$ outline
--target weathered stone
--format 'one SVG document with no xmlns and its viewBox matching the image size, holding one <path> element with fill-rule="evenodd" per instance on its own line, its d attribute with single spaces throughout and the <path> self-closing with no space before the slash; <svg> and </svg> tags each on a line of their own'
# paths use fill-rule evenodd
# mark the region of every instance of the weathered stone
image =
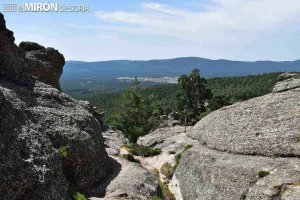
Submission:
<svg viewBox="0 0 300 200">
<path fill-rule="evenodd" d="M 26 58 L 28 67 L 27 68 L 27 73 L 28 73 L 36 77 L 41 81 L 52 86 L 58 88 L 56 89 L 60 89 L 59 79 L 63 71 L 63 67 L 65 63 L 65 60 L 63 55 L 61 54 L 56 50 L 52 48 L 46 48 L 36 43 L 30 42 L 21 42 L 19 46 L 19 47 L 25 51 L 26 51 Z"/>
<path fill-rule="evenodd" d="M 181 156 L 180 164 L 176 170 L 175 174 L 178 179 L 183 199 L 216 199 L 231 199 L 262 200 L 285 199 L 299 199 L 300 163 L 300 88 L 296 88 L 280 93 L 274 93 L 222 108 L 210 114 L 197 123 L 193 129 L 188 135 L 198 140 L 201 144 L 194 146 Z"/>
<path fill-rule="evenodd" d="M 101 112 L 100 109 L 99 109 L 91 104 L 89 101 L 85 101 L 79 100 L 78 103 L 82 105 L 84 107 L 98 120 L 101 125 L 103 125 L 103 121 L 102 121 L 104 114 L 104 112 Z"/>
<path fill-rule="evenodd" d="M 159 128 L 147 135 L 142 137 L 139 137 L 137 143 L 140 145 L 150 146 L 158 148 L 161 148 L 164 152 L 168 153 L 169 152 L 177 152 L 183 149 L 187 144 L 193 145 L 196 141 L 197 143 L 199 142 L 187 136 L 184 132 L 185 128 L 182 126 L 174 126 L 176 127 L 171 127 Z M 192 127 L 188 125 L 187 130 L 187 132 L 191 131 Z"/>
<path fill-rule="evenodd" d="M 298 73 L 294 73 L 286 72 L 284 73 L 282 73 L 282 74 L 278 76 L 277 80 L 278 82 L 293 78 L 296 76 L 297 76 Z"/>
<path fill-rule="evenodd" d="M 295 89 L 279 93 L 274 93 L 222 108 L 208 115 L 196 124 L 192 132 L 188 134 L 193 138 L 198 140 L 209 147 L 217 150 L 235 153 L 253 155 L 265 155 L 270 156 L 274 155 L 281 156 L 300 156 L 300 88 Z"/>
<path fill-rule="evenodd" d="M 128 143 L 130 143 L 129 142 L 121 131 L 115 130 L 111 128 L 106 128 L 108 129 L 104 130 L 102 134 L 104 138 L 105 142 L 106 150 L 109 155 L 115 156 L 120 155 L 120 151 L 121 147 Z"/>
<path fill-rule="evenodd" d="M 0 13 L 0 78 L 5 79 L 3 78 L 11 79 L 16 76 L 20 74 L 22 69 L 26 68 L 25 56 L 25 52 L 18 48 L 14 43 L 15 37 L 14 39 L 13 32 L 7 29 L 6 27 L 6 23 L 4 17 L 2 13 Z M 17 79 L 20 77 L 16 78 Z"/>
<path fill-rule="evenodd" d="M 273 93 L 286 91 L 291 89 L 298 88 L 300 87 L 300 75 L 299 73 L 299 78 L 293 78 L 289 79 L 276 83 L 276 84 L 273 89 Z"/>
<path fill-rule="evenodd" d="M 116 178 L 112 180 L 112 182 L 107 186 L 105 198 L 110 200 L 115 199 L 133 199 L 146 200 L 150 199 L 158 193 L 158 188 L 159 186 L 155 176 L 148 170 L 143 168 L 137 164 L 128 161 L 122 158 L 116 157 L 113 158 L 121 164 L 122 168 L 120 172 Z"/>
<path fill-rule="evenodd" d="M 0 169 L 1 173 L 0 181 L 2 184 L 0 188 L 0 194 L 6 194 L 8 198 L 43 199 L 47 196 L 51 199 L 62 199 L 66 198 L 69 181 L 74 186 L 74 190 L 85 192 L 93 185 L 104 179 L 111 169 L 110 160 L 104 148 L 104 142 L 101 133 L 101 127 L 98 121 L 84 108 L 68 96 L 53 88 L 38 81 L 30 88 L 5 81 L 0 81 L 1 107 L 0 117 L 1 135 L 0 145 L 1 149 L 1 165 Z M 60 157 L 58 151 L 63 147 L 67 152 L 65 156 Z"/>
<path fill-rule="evenodd" d="M 281 196 L 288 195 L 294 195 L 296 192 L 295 188 L 288 194 L 281 193 L 281 189 L 285 185 L 289 185 L 300 182 L 300 159 L 296 158 L 276 158 L 257 156 L 240 155 L 217 151 L 198 145 L 188 150 L 181 158 L 180 163 L 175 173 L 175 174 L 179 181 L 180 188 L 184 200 L 201 200 L 212 199 L 216 200 L 227 199 L 240 200 L 238 199 L 257 200 L 267 200 L 280 199 Z"/>
<path fill-rule="evenodd" d="M 0 12 L 0 193 L 1 199 L 33 199 L 58 200 L 69 199 L 68 192 L 69 188 L 85 193 L 94 185 L 104 180 L 113 168 L 112 161 L 105 151 L 104 140 L 101 134 L 101 126 L 98 120 L 86 108 L 70 97 L 57 89 L 38 80 L 32 76 L 29 68 L 33 67 L 33 63 L 40 69 L 49 67 L 62 69 L 64 60 L 62 56 L 55 50 L 51 49 L 32 51 L 26 55 L 28 59 L 26 63 L 24 51 L 17 47 L 14 43 L 13 33 L 5 28 L 5 20 Z M 51 77 L 58 80 L 60 73 L 56 73 L 52 75 L 49 70 Z"/>
<path fill-rule="evenodd" d="M 20 48 L 25 51 L 34 51 L 39 50 L 43 50 L 47 49 L 45 47 L 34 42 L 22 42 L 19 44 L 19 48 Z"/>
</svg>

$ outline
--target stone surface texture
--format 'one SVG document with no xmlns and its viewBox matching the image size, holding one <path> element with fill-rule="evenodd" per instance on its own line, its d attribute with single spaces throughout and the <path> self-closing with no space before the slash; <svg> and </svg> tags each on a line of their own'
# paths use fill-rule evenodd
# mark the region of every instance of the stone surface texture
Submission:
<svg viewBox="0 0 300 200">
<path fill-rule="evenodd" d="M 20 48 L 14 44 L 13 33 L 6 29 L 5 21 L 3 16 L 0 12 L 0 193 L 1 199 L 41 199 L 50 200 L 69 199 L 68 190 L 70 189 L 84 193 L 88 192 L 89 188 L 106 178 L 112 169 L 112 160 L 105 151 L 104 139 L 101 134 L 101 126 L 98 120 L 83 106 L 75 100 L 53 87 L 43 77 L 39 77 L 32 69 L 38 67 L 40 71 L 51 69 L 48 74 L 55 78 L 60 76 L 64 62 L 63 56 L 53 49 L 47 49 L 36 44 L 23 43 Z M 60 73 L 55 73 L 56 69 Z"/>
</svg>

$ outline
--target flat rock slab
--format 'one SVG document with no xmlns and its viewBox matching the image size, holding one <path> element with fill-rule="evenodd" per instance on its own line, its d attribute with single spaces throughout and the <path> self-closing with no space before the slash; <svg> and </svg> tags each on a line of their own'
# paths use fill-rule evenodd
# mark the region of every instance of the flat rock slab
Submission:
<svg viewBox="0 0 300 200">
<path fill-rule="evenodd" d="M 122 146 L 130 142 L 125 138 L 124 134 L 120 131 L 111 129 L 108 129 L 103 132 L 102 133 L 103 137 L 105 141 L 106 150 L 109 155 L 116 156 L 120 154 L 120 150 Z"/>
<path fill-rule="evenodd" d="M 150 146 L 157 148 L 161 148 L 163 152 L 167 153 L 172 152 L 176 152 L 181 151 L 187 144 L 194 145 L 192 144 L 197 143 L 199 142 L 195 140 L 189 137 L 188 137 L 186 133 L 184 133 L 185 128 L 182 126 L 174 126 L 176 127 L 171 127 L 159 128 L 147 135 L 139 138 L 137 142 L 139 145 L 143 145 Z M 187 132 L 192 130 L 192 126 L 188 126 L 190 127 L 187 127 Z"/>
<path fill-rule="evenodd" d="M 138 164 L 130 162 L 125 159 L 119 157 L 113 156 L 112 158 L 117 162 L 116 164 L 120 166 L 119 170 L 114 172 L 114 174 L 110 180 L 108 179 L 99 185 L 94 187 L 94 193 L 104 193 L 103 199 L 110 200 L 123 199 L 134 199 L 145 200 L 150 199 L 157 194 L 158 182 L 155 177 L 153 173 L 146 169 L 142 167 Z M 101 199 L 103 198 L 99 198 L 92 197 L 89 199 Z M 114 169 L 118 169 L 115 166 Z"/>
<path fill-rule="evenodd" d="M 201 200 L 212 199 L 216 200 L 227 199 L 239 200 L 241 199 L 253 200 L 290 199 L 299 198 L 298 191 L 299 193 L 300 171 L 300 158 L 275 158 L 256 156 L 239 155 L 211 150 L 203 146 L 199 145 L 192 148 L 183 154 L 179 165 L 174 175 L 178 178 L 182 195 L 184 200 Z M 270 173 L 262 177 L 258 176 L 263 171 Z"/>
</svg>

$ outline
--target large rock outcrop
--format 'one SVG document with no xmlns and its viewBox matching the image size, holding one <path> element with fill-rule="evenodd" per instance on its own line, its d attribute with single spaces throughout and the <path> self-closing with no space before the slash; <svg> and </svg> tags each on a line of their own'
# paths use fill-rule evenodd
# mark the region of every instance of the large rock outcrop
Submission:
<svg viewBox="0 0 300 200">
<path fill-rule="evenodd" d="M 21 42 L 19 45 L 20 49 L 21 49 L 26 52 L 27 72 L 37 77 L 41 81 L 54 87 L 58 89 L 60 89 L 59 79 L 63 71 L 63 67 L 65 63 L 65 60 L 63 55 L 53 48 L 46 48 L 36 43 L 30 42 Z"/>
<path fill-rule="evenodd" d="M 183 198 L 188 200 L 203 199 L 230 199 L 237 200 L 241 199 L 254 200 L 269 200 L 278 199 L 295 200 L 300 199 L 300 96 L 300 88 L 296 87 L 285 87 L 285 90 L 280 91 L 222 108 L 208 115 L 195 125 L 193 129 L 188 135 L 194 139 L 198 140 L 200 144 L 196 145 L 182 155 L 179 166 L 176 170 L 175 175 L 179 182 Z M 280 81 L 291 81 L 290 76 L 285 80 Z M 293 81 L 297 79 L 294 76 Z"/>
<path fill-rule="evenodd" d="M 0 12 L 0 193 L 1 199 L 46 199 L 52 200 L 69 199 L 68 193 L 69 189 L 85 193 L 93 186 L 100 183 L 112 170 L 112 160 L 105 151 L 104 140 L 101 134 L 101 126 L 98 120 L 91 114 L 87 108 L 57 89 L 50 86 L 48 82 L 29 69 L 46 70 L 50 67 L 60 68 L 64 61 L 62 56 L 56 60 L 56 56 L 61 54 L 52 49 L 41 49 L 36 45 L 29 45 L 31 49 L 27 46 L 24 50 L 31 50 L 29 54 L 14 44 L 13 33 L 5 28 L 5 20 Z M 59 78 L 59 73 L 52 75 Z M 43 79 L 46 83 L 39 81 Z"/>
<path fill-rule="evenodd" d="M 276 84 L 273 89 L 273 92 L 279 92 L 286 91 L 291 89 L 298 88 L 300 87 L 300 73 L 291 73 L 287 72 L 282 74 L 278 77 L 278 82 Z"/>
<path fill-rule="evenodd" d="M 210 114 L 195 125 L 194 130 L 190 135 L 192 138 L 197 139 L 202 143 L 213 149 L 241 154 L 269 156 L 273 155 L 286 157 L 293 156 L 300 157 L 300 88 L 279 93 L 274 93 L 222 108 Z"/>
</svg>

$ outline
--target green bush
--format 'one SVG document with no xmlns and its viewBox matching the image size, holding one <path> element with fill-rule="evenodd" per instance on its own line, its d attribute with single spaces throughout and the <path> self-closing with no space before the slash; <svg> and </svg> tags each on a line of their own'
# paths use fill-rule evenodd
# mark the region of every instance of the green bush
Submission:
<svg viewBox="0 0 300 200">
<path fill-rule="evenodd" d="M 266 171 L 262 171 L 264 170 L 260 171 L 259 171 L 258 175 L 261 179 L 262 178 L 270 174 L 270 172 Z"/>
<path fill-rule="evenodd" d="M 159 170 L 156 168 L 155 167 L 152 171 L 155 177 L 159 180 L 160 175 L 159 174 Z"/>
<path fill-rule="evenodd" d="M 159 148 L 154 148 L 146 146 L 144 146 L 135 144 L 133 145 L 126 145 L 124 146 L 128 151 L 134 155 L 138 156 L 151 157 L 157 155 L 158 155 L 163 151 Z"/>
<path fill-rule="evenodd" d="M 69 189 L 69 195 L 72 200 L 87 200 L 87 198 L 82 194 L 71 189 Z"/>
<path fill-rule="evenodd" d="M 171 179 L 174 173 L 174 169 L 171 165 L 171 164 L 167 162 L 163 164 L 160 170 L 161 172 L 166 178 Z"/>
<path fill-rule="evenodd" d="M 151 200 L 164 200 L 162 198 L 158 196 L 154 196 L 154 198 L 153 196 Z"/>
<path fill-rule="evenodd" d="M 168 185 L 160 181 L 159 182 L 163 198 L 161 199 L 170 200 L 176 200 L 175 196 L 174 195 L 169 189 Z"/>
<path fill-rule="evenodd" d="M 139 163 L 141 162 L 137 159 L 135 159 L 133 155 L 129 154 L 125 154 L 121 156 L 131 162 Z"/>
<path fill-rule="evenodd" d="M 61 146 L 58 150 L 59 155 L 60 153 L 61 158 L 66 158 L 68 154 L 67 150 L 65 146 Z"/>
<path fill-rule="evenodd" d="M 184 147 L 184 151 L 182 152 L 184 152 L 189 149 L 193 147 L 194 146 L 189 144 Z"/>
</svg>

